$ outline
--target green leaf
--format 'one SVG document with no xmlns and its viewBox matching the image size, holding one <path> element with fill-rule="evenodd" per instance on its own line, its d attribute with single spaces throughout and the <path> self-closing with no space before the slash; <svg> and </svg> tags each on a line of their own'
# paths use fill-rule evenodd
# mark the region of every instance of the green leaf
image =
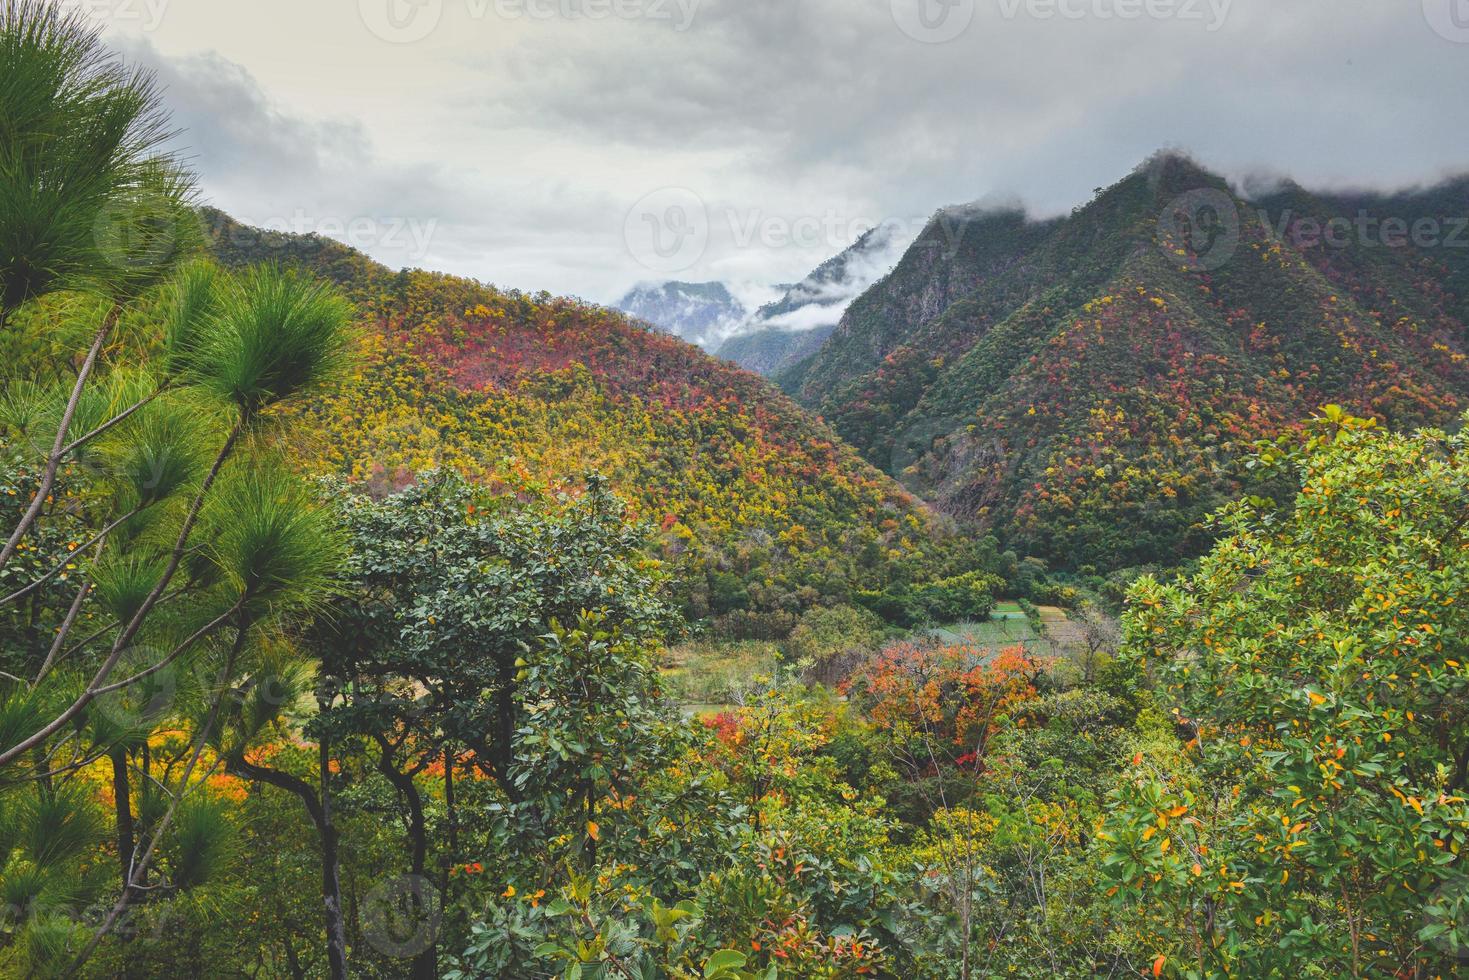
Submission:
<svg viewBox="0 0 1469 980">
<path fill-rule="evenodd" d="M 720 950 L 712 955 L 705 963 L 704 974 L 705 978 L 713 978 L 725 973 L 741 969 L 745 966 L 747 959 L 744 953 L 733 950 Z"/>
</svg>

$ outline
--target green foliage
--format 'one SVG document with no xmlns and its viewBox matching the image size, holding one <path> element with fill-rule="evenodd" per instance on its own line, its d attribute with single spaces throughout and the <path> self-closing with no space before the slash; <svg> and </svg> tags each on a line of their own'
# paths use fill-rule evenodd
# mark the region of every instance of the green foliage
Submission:
<svg viewBox="0 0 1469 980">
<path fill-rule="evenodd" d="M 0 11 L 0 73 L 7 81 L 0 99 L 0 114 L 6 121 L 0 152 L 0 323 L 25 302 L 65 288 L 98 287 L 105 292 L 131 295 L 157 280 L 198 236 L 188 210 L 192 179 L 163 149 L 170 133 L 155 84 L 148 74 L 127 68 L 105 49 L 84 15 L 36 0 L 6 0 Z"/>
<path fill-rule="evenodd" d="M 725 980 L 765 980 L 779 975 L 777 970 L 747 972 L 748 958 L 744 952 L 728 949 L 709 951 L 707 943 L 700 941 L 701 910 L 690 900 L 668 907 L 654 897 L 640 904 L 623 897 L 621 901 L 594 894 L 593 882 L 572 872 L 563 895 L 531 909 L 512 925 L 500 928 L 539 941 L 529 955 L 519 959 L 503 931 L 481 926 L 456 968 L 445 973 L 447 980 L 457 980 L 529 970 L 532 962 L 540 963 L 539 975 L 590 980 L 609 980 L 616 977 Z"/>
<path fill-rule="evenodd" d="M 82 787 L 69 787 L 55 794 L 33 786 L 8 792 L 0 812 L 0 910 L 0 968 L 10 962 L 12 969 L 56 968 L 55 953 L 76 935 L 72 919 L 97 893 L 97 878 L 83 861 L 102 839 L 105 823 L 94 799 Z"/>
<path fill-rule="evenodd" d="M 849 668 L 874 653 L 888 636 L 882 620 L 869 611 L 849 606 L 814 608 L 806 612 L 782 647 L 786 660 L 802 668 L 823 673 L 834 669 L 839 674 L 843 668 Z"/>
<path fill-rule="evenodd" d="M 344 696 L 313 722 L 312 731 L 336 736 L 386 736 L 416 758 L 435 760 L 447 744 L 469 748 L 475 769 L 493 780 L 512 803 L 534 798 L 539 823 L 563 819 L 560 810 L 580 805 L 589 821 L 606 783 L 658 747 L 660 721 L 652 706 L 658 678 L 647 644 L 669 626 L 671 610 L 659 596 L 663 576 L 656 562 L 641 555 L 642 530 L 625 521 L 624 506 L 593 476 L 584 495 L 545 512 L 512 507 L 448 474 L 431 476 L 383 502 L 353 497 L 346 510 L 354 548 L 348 567 L 352 592 L 331 618 L 319 645 L 323 668 Z"/>
<path fill-rule="evenodd" d="M 862 591 L 857 594 L 857 600 L 888 622 L 907 628 L 925 624 L 951 623 L 962 620 L 983 620 L 988 618 L 994 607 L 996 593 L 1004 588 L 1004 581 L 995 575 L 972 570 L 956 577 L 914 585 L 894 585 L 881 592 Z"/>
<path fill-rule="evenodd" d="M 228 801 L 203 796 L 190 799 L 180 807 L 169 842 L 169 865 L 171 882 L 175 888 L 186 892 L 217 881 L 233 870 L 232 865 L 239 857 L 236 837 L 237 831 L 229 813 L 232 807 Z"/>
<path fill-rule="evenodd" d="M 299 478 L 267 462 L 262 464 L 231 467 L 201 514 L 201 530 L 214 565 L 230 590 L 252 615 L 300 614 L 317 610 L 340 591 L 341 569 L 347 546 L 335 513 L 319 503 Z"/>
<path fill-rule="evenodd" d="M 187 364 L 191 378 L 207 390 L 234 404 L 244 419 L 253 419 L 269 406 L 317 393 L 345 365 L 350 309 L 343 298 L 331 288 L 304 275 L 264 266 L 242 272 L 236 281 L 215 292 L 214 311 L 202 336 L 177 329 L 170 340 L 183 345 L 174 356 Z M 179 317 L 194 317 L 206 311 L 211 302 L 202 295 L 210 288 L 197 280 L 197 273 L 188 272 L 176 300 Z"/>
<path fill-rule="evenodd" d="M 1464 538 L 1469 461 L 1464 438 L 1430 430 L 1393 436 L 1334 407 L 1314 422 L 1306 449 L 1282 459 L 1299 471 L 1300 491 L 1288 511 L 1249 501 L 1227 511 L 1227 535 L 1188 581 L 1165 587 L 1146 577 L 1133 587 L 1127 623 L 1127 655 L 1158 676 L 1188 738 L 1186 757 L 1158 772 L 1145 761 L 1123 786 L 1107 832 L 1112 849 L 1105 865 L 1119 898 L 1148 912 L 1158 929 L 1161 906 L 1175 925 L 1159 931 L 1160 948 L 1196 972 L 1386 974 L 1443 970 L 1464 947 L 1454 911 L 1463 879 L 1460 854 L 1469 828 L 1462 744 L 1466 736 L 1463 593 L 1469 573 L 1469 543 Z"/>
</svg>

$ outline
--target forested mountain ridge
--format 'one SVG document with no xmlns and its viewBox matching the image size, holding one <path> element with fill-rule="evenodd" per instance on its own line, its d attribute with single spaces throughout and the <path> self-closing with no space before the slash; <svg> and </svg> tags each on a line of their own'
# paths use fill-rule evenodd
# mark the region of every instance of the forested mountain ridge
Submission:
<svg viewBox="0 0 1469 980">
<path fill-rule="evenodd" d="M 305 459 L 382 491 L 403 486 L 427 468 L 449 468 L 510 492 L 538 495 L 572 488 L 586 472 L 599 471 L 662 531 L 665 552 L 679 559 L 691 617 L 736 615 L 738 629 L 779 634 L 815 601 L 847 600 L 852 592 L 959 570 L 944 563 L 954 543 L 926 507 L 870 465 L 771 384 L 614 311 L 569 299 L 500 290 L 477 282 L 421 271 L 392 272 L 331 239 L 285 235 L 244 227 L 216 212 L 207 215 L 215 256 L 230 266 L 268 260 L 306 267 L 338 282 L 355 302 L 366 327 L 354 374 L 344 386 L 310 408 L 303 430 L 323 433 L 302 446 Z"/>
<path fill-rule="evenodd" d="M 1407 194 L 1313 196 L 1289 185 L 1253 203 L 1235 195 L 1225 181 L 1181 157 L 1163 154 L 1067 217 L 1038 223 L 1017 212 L 941 212 L 890 276 L 854 303 L 821 351 L 777 379 L 871 460 L 948 513 L 992 527 L 1018 547 L 1068 565 L 1123 566 L 1170 559 L 1205 547 L 1204 516 L 1246 488 L 1237 460 L 1251 442 L 1292 427 L 1322 404 L 1337 403 L 1395 426 L 1452 422 L 1469 397 L 1465 318 L 1465 237 L 1455 218 L 1469 212 L 1469 185 L 1462 181 Z M 1382 243 L 1383 218 L 1438 234 L 1434 244 Z"/>
</svg>

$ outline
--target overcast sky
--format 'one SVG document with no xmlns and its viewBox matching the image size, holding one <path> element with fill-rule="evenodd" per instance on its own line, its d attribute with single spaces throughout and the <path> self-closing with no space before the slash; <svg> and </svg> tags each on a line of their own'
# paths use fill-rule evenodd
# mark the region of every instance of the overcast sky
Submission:
<svg viewBox="0 0 1469 980">
<path fill-rule="evenodd" d="M 1469 0 L 83 0 L 118 49 L 157 68 L 210 202 L 254 224 L 332 234 L 390 264 L 439 269 L 507 286 L 611 301 L 635 281 L 671 278 L 763 284 L 795 280 L 879 221 L 911 226 L 945 204 L 1017 198 L 1038 214 L 1069 210 L 1161 147 L 1181 148 L 1228 175 L 1290 174 L 1309 186 L 1401 186 L 1469 170 Z"/>
</svg>

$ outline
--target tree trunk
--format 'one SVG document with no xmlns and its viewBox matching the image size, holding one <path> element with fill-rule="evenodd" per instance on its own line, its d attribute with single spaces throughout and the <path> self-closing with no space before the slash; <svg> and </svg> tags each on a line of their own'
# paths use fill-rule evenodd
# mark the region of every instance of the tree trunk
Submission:
<svg viewBox="0 0 1469 980">
<path fill-rule="evenodd" d="M 319 743 L 321 823 L 319 828 L 322 848 L 322 888 L 329 964 L 333 980 L 345 980 L 347 973 L 345 929 L 342 912 L 338 846 L 339 836 L 333 820 L 330 796 L 330 751 L 328 741 L 324 735 Z"/>
<path fill-rule="evenodd" d="M 512 772 L 515 753 L 515 740 L 517 717 L 515 698 L 516 691 L 515 680 L 516 670 L 513 659 L 497 663 L 497 671 L 499 688 L 496 694 L 496 730 L 493 748 L 495 767 L 500 776 L 500 786 L 514 802 L 519 802 L 519 791 L 515 786 Z"/>
<path fill-rule="evenodd" d="M 339 837 L 331 816 L 328 782 L 330 751 L 324 740 L 320 747 L 321 781 L 320 798 L 308 783 L 290 774 L 254 765 L 242 759 L 230 762 L 228 768 L 232 773 L 247 779 L 268 784 L 292 793 L 301 799 L 320 838 L 323 908 L 329 969 L 332 980 L 347 980 L 346 946 L 339 871 Z"/>
<path fill-rule="evenodd" d="M 117 845 L 123 891 L 125 895 L 130 894 L 129 884 L 135 847 L 135 830 L 130 798 L 130 784 L 127 754 L 125 748 L 117 747 L 109 753 L 112 770 L 113 787 L 115 802 Z"/>
<path fill-rule="evenodd" d="M 459 855 L 457 827 L 457 813 L 453 769 L 455 760 L 453 751 L 447 745 L 443 752 L 445 804 L 447 818 L 448 848 L 441 861 L 442 869 L 441 889 L 445 905 L 449 904 L 449 891 L 451 884 L 450 872 Z"/>
<path fill-rule="evenodd" d="M 116 747 L 109 754 L 112 770 L 113 788 L 115 799 L 115 814 L 116 834 L 123 901 L 131 903 L 134 891 L 130 883 L 136 843 L 135 827 L 131 802 L 130 781 L 126 748 Z M 128 950 L 136 930 L 126 926 L 119 931 L 119 939 L 123 946 L 121 973 L 122 980 L 129 980 L 136 975 L 133 965 L 133 952 Z"/>
<path fill-rule="evenodd" d="M 410 849 L 411 874 L 426 882 L 427 835 L 422 799 L 411 774 L 400 771 L 395 766 L 392 749 L 384 738 L 376 736 L 380 748 L 379 769 L 405 800 L 409 809 L 409 822 L 408 829 Z M 413 980 L 437 980 L 436 942 L 431 939 L 426 949 L 414 958 L 409 976 Z"/>
</svg>

